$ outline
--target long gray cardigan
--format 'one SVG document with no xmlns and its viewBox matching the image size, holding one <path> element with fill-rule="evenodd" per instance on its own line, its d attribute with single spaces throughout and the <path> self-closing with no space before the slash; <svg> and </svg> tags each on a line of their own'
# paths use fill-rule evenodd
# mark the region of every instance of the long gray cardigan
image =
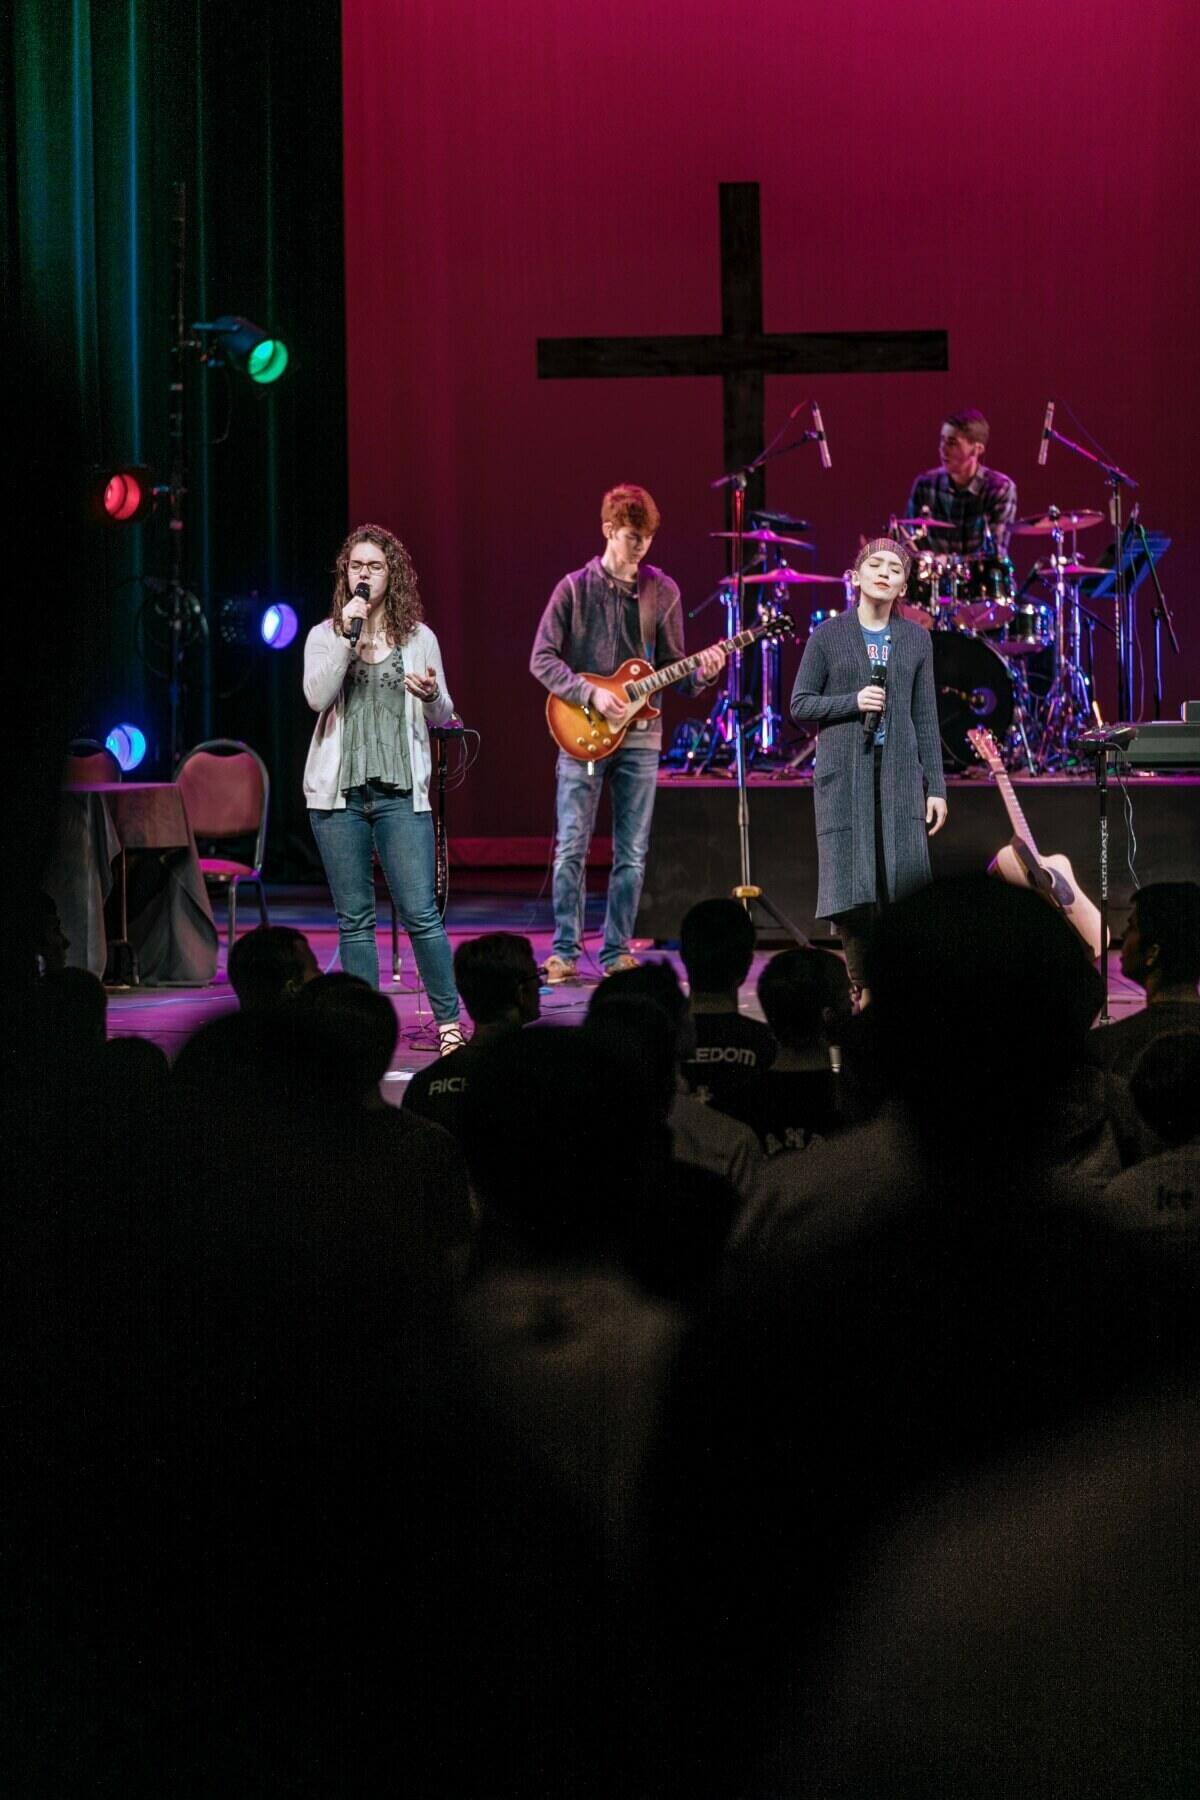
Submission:
<svg viewBox="0 0 1200 1800">
<path fill-rule="evenodd" d="M 876 900 L 873 740 L 866 741 L 856 696 L 870 682 L 870 663 L 856 608 L 822 623 L 809 637 L 791 695 L 791 717 L 798 723 L 817 721 L 820 729 L 814 769 L 814 803 L 818 850 L 818 918 L 827 919 Z M 899 899 L 930 882 L 930 867 L 925 818 L 926 795 L 944 797 L 945 791 L 929 632 L 893 613 L 886 690 L 887 729 L 881 768 L 881 823 L 890 898 Z"/>
</svg>

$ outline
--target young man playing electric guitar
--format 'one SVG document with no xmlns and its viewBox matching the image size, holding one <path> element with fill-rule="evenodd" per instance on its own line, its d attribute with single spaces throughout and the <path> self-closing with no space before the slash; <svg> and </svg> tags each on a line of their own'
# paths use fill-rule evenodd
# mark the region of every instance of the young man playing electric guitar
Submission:
<svg viewBox="0 0 1200 1800">
<path fill-rule="evenodd" d="M 661 743 L 661 719 L 634 716 L 639 709 L 585 680 L 581 672 L 611 673 L 632 656 L 659 667 L 685 655 L 679 586 L 659 569 L 644 563 L 661 516 L 650 494 L 638 485 L 622 483 L 605 494 L 600 511 L 605 550 L 557 583 L 541 619 L 530 658 L 530 671 L 551 694 L 599 713 L 614 730 L 633 720 L 620 748 L 593 763 L 559 752 L 557 767 L 556 840 L 553 875 L 554 941 L 543 973 L 550 985 L 577 980 L 583 936 L 587 853 L 605 780 L 609 782 L 613 827 L 613 857 L 600 962 L 604 974 L 637 965 L 627 946 L 636 920 L 648 847 Z M 702 653 L 697 670 L 678 686 L 689 695 L 718 679 L 725 653 L 715 647 Z"/>
</svg>

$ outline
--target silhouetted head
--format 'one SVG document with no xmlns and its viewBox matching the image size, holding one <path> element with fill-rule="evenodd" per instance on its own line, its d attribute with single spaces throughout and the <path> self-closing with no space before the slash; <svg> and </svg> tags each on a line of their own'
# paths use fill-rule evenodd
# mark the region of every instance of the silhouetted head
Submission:
<svg viewBox="0 0 1200 1800">
<path fill-rule="evenodd" d="M 243 1010 L 256 1011 L 274 1007 L 295 996 L 305 984 L 319 975 L 320 970 L 307 939 L 300 930 L 284 926 L 261 926 L 244 934 L 235 941 L 228 958 L 227 975 Z"/>
<path fill-rule="evenodd" d="M 1100 978 L 1077 934 L 1054 906 L 1033 892 L 981 875 L 938 882 L 882 911 L 866 956 L 873 1031 L 883 1079 L 906 1107 L 916 1131 L 931 1145 L 976 1148 L 987 1141 L 1018 1160 L 1032 1154 L 1056 1115 L 1060 1085 L 1084 1057 L 1088 1032 L 1103 997 Z"/>
<path fill-rule="evenodd" d="M 584 1029 L 592 1040 L 606 1047 L 613 1056 L 622 1060 L 659 1119 L 665 1123 L 677 1090 L 682 1012 L 676 1017 L 657 999 L 644 992 L 605 993 L 607 988 L 622 977 L 614 976 L 600 986 L 592 997 Z"/>
<path fill-rule="evenodd" d="M 1200 1135 L 1200 1030 L 1164 1034 L 1152 1040 L 1138 1059 L 1130 1078 L 1130 1087 L 1137 1108 L 1150 1126 L 1167 1144 L 1174 1146 L 1187 1143 Z"/>
<path fill-rule="evenodd" d="M 525 1024 L 538 1019 L 540 1009 L 538 969 L 530 941 L 526 936 L 497 931 L 460 942 L 453 956 L 456 987 L 470 1017 L 477 1026 L 507 1022 Z"/>
<path fill-rule="evenodd" d="M 793 1049 L 811 1049 L 824 1038 L 836 1042 L 839 1023 L 849 1016 L 849 981 L 842 961 L 828 952 L 812 947 L 797 947 L 779 952 L 766 963 L 758 980 L 757 993 L 766 1021 L 780 1044 Z"/>
<path fill-rule="evenodd" d="M 82 1057 L 97 1054 L 104 1049 L 106 1033 L 107 996 L 101 980 L 88 970 L 71 967 L 46 972 L 34 989 L 34 1025 L 37 1049 L 44 1058 L 68 1066 Z"/>
<path fill-rule="evenodd" d="M 66 956 L 71 944 L 64 933 L 56 901 L 42 889 L 33 896 L 33 915 L 34 949 L 41 971 L 54 972 L 64 969 Z"/>
<path fill-rule="evenodd" d="M 737 989 L 745 979 L 752 963 L 756 938 L 754 925 L 745 907 L 733 899 L 711 898 L 697 903 L 686 914 L 681 925 L 680 950 L 692 994 L 702 993 L 717 994 Z"/>
<path fill-rule="evenodd" d="M 482 1050 L 464 1100 L 462 1141 L 473 1183 L 486 1214 L 536 1255 L 618 1254 L 627 1232 L 629 1214 L 640 1206 L 648 1163 L 662 1150 L 663 1131 L 657 1108 L 644 1089 L 636 1061 L 585 1029 L 550 1027 L 507 1035 Z"/>
<path fill-rule="evenodd" d="M 313 1014 L 329 1034 L 331 1043 L 340 1050 L 345 1081 L 364 1099 L 373 1094 L 388 1071 L 398 1042 L 399 1026 L 395 1010 L 390 1000 L 358 977 L 341 972 L 320 976 L 306 983 L 295 998 L 295 1010 Z"/>
<path fill-rule="evenodd" d="M 1200 980 L 1200 884 L 1193 882 L 1166 882 L 1147 885 L 1135 892 L 1121 951 L 1122 974 L 1143 986 L 1156 980 L 1158 985 L 1196 985 Z"/>
<path fill-rule="evenodd" d="M 271 1010 L 230 1012 L 202 1026 L 184 1045 L 174 1063 L 173 1083 L 180 1096 L 195 1105 L 194 1116 L 200 1119 L 206 1109 L 239 1127 L 250 1153 L 257 1120 L 318 1122 L 336 1108 L 357 1108 L 361 1101 L 361 1069 L 347 1062 L 344 1035 L 311 1009 L 287 1006 Z"/>
</svg>

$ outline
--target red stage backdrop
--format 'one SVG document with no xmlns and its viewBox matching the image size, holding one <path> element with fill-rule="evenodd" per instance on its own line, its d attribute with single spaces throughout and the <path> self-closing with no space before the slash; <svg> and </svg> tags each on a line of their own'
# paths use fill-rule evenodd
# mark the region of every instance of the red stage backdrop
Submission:
<svg viewBox="0 0 1200 1800">
<path fill-rule="evenodd" d="M 767 435 L 809 394 L 821 401 L 834 462 L 825 474 L 811 445 L 768 472 L 767 504 L 813 520 L 820 570 L 840 574 L 859 538 L 903 505 L 912 474 L 934 462 L 939 419 L 957 405 L 979 405 L 993 423 L 989 461 L 1017 478 L 1021 511 L 1106 504 L 1099 474 L 1055 445 L 1043 470 L 1035 462 L 1045 400 L 1058 400 L 1057 427 L 1079 440 L 1085 427 L 1139 482 L 1145 522 L 1174 539 L 1162 576 L 1177 615 L 1183 658 L 1166 660 L 1166 713 L 1200 690 L 1200 635 L 1189 579 L 1197 556 L 1197 290 L 1200 171 L 1190 142 L 1200 11 L 1183 0 L 1036 0 L 808 5 L 782 0 L 583 4 L 583 0 L 343 0 L 351 512 L 392 525 L 411 546 L 460 712 L 483 733 L 482 757 L 454 808 L 454 835 L 546 835 L 552 828 L 553 754 L 526 659 L 534 626 L 555 579 L 599 549 L 598 502 L 607 484 L 631 478 L 653 490 L 665 521 L 652 552 L 696 605 L 722 574 L 723 501 L 708 485 L 723 467 L 721 381 L 711 378 L 538 381 L 538 338 L 719 332 L 718 184 L 759 183 L 766 331 L 948 330 L 949 373 L 767 379 Z M 688 626 L 692 648 L 722 635 L 715 606 Z M 1112 717 L 1116 686 L 1106 658 L 1099 697 Z M 1149 594 L 1141 592 L 1149 712 Z M 1089 559 L 1105 545 L 1100 527 L 1080 542 Z M 1032 562 L 1029 539 L 1016 551 L 1019 574 Z"/>
</svg>

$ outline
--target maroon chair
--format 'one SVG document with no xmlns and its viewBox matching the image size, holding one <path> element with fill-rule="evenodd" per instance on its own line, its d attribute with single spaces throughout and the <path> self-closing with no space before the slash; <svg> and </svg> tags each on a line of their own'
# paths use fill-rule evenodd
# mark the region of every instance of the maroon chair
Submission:
<svg viewBox="0 0 1200 1800">
<path fill-rule="evenodd" d="M 63 774 L 63 786 L 73 788 L 122 781 L 121 765 L 113 752 L 97 740 L 87 739 L 75 739 L 70 744 Z"/>
<path fill-rule="evenodd" d="M 227 946 L 232 949 L 236 932 L 238 883 L 252 882 L 257 885 L 260 920 L 265 927 L 269 920 L 262 875 L 268 817 L 270 782 L 266 764 L 252 748 L 237 740 L 221 739 L 204 741 L 186 753 L 175 771 L 175 781 L 180 789 L 195 839 L 211 843 L 254 836 L 253 863 L 200 855 L 198 864 L 206 882 L 227 889 Z"/>
</svg>

